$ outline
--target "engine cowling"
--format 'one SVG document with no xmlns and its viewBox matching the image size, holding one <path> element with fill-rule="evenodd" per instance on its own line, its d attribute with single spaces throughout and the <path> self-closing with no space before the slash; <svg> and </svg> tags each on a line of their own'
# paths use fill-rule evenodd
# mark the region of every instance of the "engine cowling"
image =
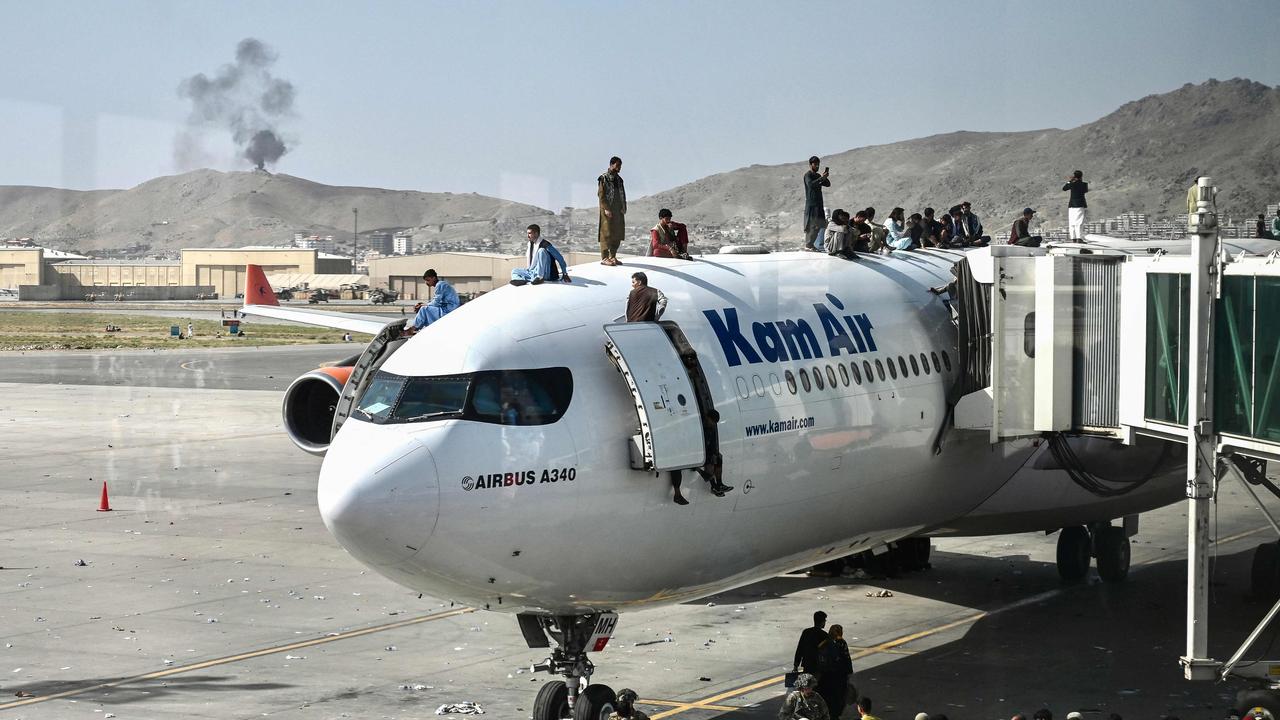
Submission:
<svg viewBox="0 0 1280 720">
<path fill-rule="evenodd" d="M 322 367 L 304 374 L 293 381 L 285 392 L 282 407 L 283 424 L 287 433 L 296 446 L 313 455 L 324 455 L 330 443 L 336 407 L 344 387 L 353 370 L 351 365 L 335 367 Z"/>
</svg>

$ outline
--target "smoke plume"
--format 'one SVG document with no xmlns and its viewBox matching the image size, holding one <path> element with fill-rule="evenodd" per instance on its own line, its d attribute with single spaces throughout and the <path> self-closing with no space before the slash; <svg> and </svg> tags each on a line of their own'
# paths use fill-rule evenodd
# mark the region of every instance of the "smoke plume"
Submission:
<svg viewBox="0 0 1280 720">
<path fill-rule="evenodd" d="M 276 127 L 279 120 L 291 114 L 295 91 L 291 82 L 273 76 L 271 70 L 277 58 L 274 51 L 257 39 L 247 38 L 237 44 L 234 63 L 225 65 L 212 77 L 199 73 L 182 81 L 178 89 L 179 96 L 192 101 L 189 123 L 193 129 L 213 126 L 227 129 L 243 156 L 261 170 L 268 164 L 275 164 L 288 150 Z M 190 150 L 180 146 L 190 142 L 191 134 L 180 136 L 178 152 L 180 156 L 190 154 Z"/>
</svg>

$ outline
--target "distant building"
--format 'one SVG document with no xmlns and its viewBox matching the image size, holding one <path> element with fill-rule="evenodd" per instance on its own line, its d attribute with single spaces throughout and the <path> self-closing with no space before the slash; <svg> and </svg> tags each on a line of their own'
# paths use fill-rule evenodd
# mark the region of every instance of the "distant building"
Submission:
<svg viewBox="0 0 1280 720">
<path fill-rule="evenodd" d="M 382 231 L 378 231 L 367 234 L 368 244 L 367 246 L 370 251 L 378 252 L 384 255 L 389 255 L 394 252 L 393 241 L 393 237 L 390 232 Z"/>
<path fill-rule="evenodd" d="M 294 236 L 294 247 L 301 249 L 309 249 L 327 253 L 333 253 L 336 249 L 336 243 L 333 235 L 322 236 L 318 235 L 305 235 L 297 232 Z"/>
<path fill-rule="evenodd" d="M 414 249 L 413 236 L 406 234 L 396 234 L 393 239 L 393 253 L 399 255 L 412 255 Z"/>
</svg>

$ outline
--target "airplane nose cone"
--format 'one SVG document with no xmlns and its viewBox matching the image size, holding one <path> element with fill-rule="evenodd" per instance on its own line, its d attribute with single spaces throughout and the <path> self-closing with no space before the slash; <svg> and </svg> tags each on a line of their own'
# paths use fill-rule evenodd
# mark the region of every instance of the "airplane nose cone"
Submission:
<svg viewBox="0 0 1280 720">
<path fill-rule="evenodd" d="M 426 447 L 394 428 L 352 421 L 346 424 L 326 453 L 318 484 L 318 504 L 323 521 L 342 546 L 360 561 L 373 566 L 390 566 L 409 558 L 421 549 L 434 530 L 439 508 L 437 472 L 433 457 Z"/>
</svg>

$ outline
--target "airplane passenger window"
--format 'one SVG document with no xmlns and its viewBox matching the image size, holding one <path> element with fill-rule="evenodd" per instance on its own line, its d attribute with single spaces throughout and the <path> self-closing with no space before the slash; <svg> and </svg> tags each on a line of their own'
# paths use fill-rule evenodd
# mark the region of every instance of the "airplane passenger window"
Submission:
<svg viewBox="0 0 1280 720">
<path fill-rule="evenodd" d="M 839 368 L 840 376 L 843 386 L 848 387 L 850 384 L 849 369 L 844 365 L 840 363 Z"/>
<path fill-rule="evenodd" d="M 883 382 L 886 380 L 884 367 L 882 361 L 876 358 L 875 365 L 879 379 Z"/>
<path fill-rule="evenodd" d="M 897 358 L 901 374 L 904 378 L 908 377 L 908 373 L 907 364 L 905 360 L 901 355 Z"/>
<path fill-rule="evenodd" d="M 754 389 L 757 396 L 763 398 L 766 392 L 763 381 L 759 375 L 753 375 L 752 380 Z"/>
<path fill-rule="evenodd" d="M 789 390 L 793 395 L 797 393 L 796 379 L 791 370 L 785 370 L 785 376 L 786 382 Z"/>
<path fill-rule="evenodd" d="M 736 379 L 736 385 L 739 398 L 745 400 L 750 398 L 750 390 L 746 381 L 743 377 L 739 376 Z"/>
<path fill-rule="evenodd" d="M 941 364 L 937 352 L 931 352 L 932 362 L 935 372 L 940 374 L 942 370 Z"/>
<path fill-rule="evenodd" d="M 888 371 L 891 378 L 896 380 L 898 376 L 897 370 L 894 361 L 892 357 L 887 360 Z"/>
<path fill-rule="evenodd" d="M 945 350 L 941 352 L 944 365 L 947 372 L 952 372 L 952 365 L 948 354 Z"/>
<path fill-rule="evenodd" d="M 820 367 L 815 367 L 813 373 L 814 382 L 818 390 L 824 390 L 824 380 L 822 371 Z"/>
<path fill-rule="evenodd" d="M 874 381 L 874 376 L 872 368 L 868 361 L 863 361 L 863 369 L 866 380 L 868 384 Z"/>
<path fill-rule="evenodd" d="M 927 375 L 931 372 L 928 358 L 926 354 L 922 352 L 920 355 L 920 363 L 922 367 L 925 374 Z"/>
<path fill-rule="evenodd" d="M 805 392 L 811 392 L 811 382 L 806 369 L 802 368 L 799 371 L 799 375 L 802 386 Z"/>
<path fill-rule="evenodd" d="M 827 377 L 829 384 L 834 389 L 837 385 L 836 373 L 831 365 L 826 365 L 826 371 Z"/>
<path fill-rule="evenodd" d="M 778 375 L 775 373 L 769 373 L 769 379 L 770 385 L 775 395 L 781 395 L 782 392 L 781 385 Z"/>
<path fill-rule="evenodd" d="M 911 355 L 909 358 L 913 376 L 914 375 L 917 376 L 920 374 L 919 366 L 915 356 Z"/>
<path fill-rule="evenodd" d="M 858 385 L 862 385 L 862 377 L 860 372 L 856 361 L 850 363 L 850 369 L 852 373 L 854 381 Z"/>
</svg>

